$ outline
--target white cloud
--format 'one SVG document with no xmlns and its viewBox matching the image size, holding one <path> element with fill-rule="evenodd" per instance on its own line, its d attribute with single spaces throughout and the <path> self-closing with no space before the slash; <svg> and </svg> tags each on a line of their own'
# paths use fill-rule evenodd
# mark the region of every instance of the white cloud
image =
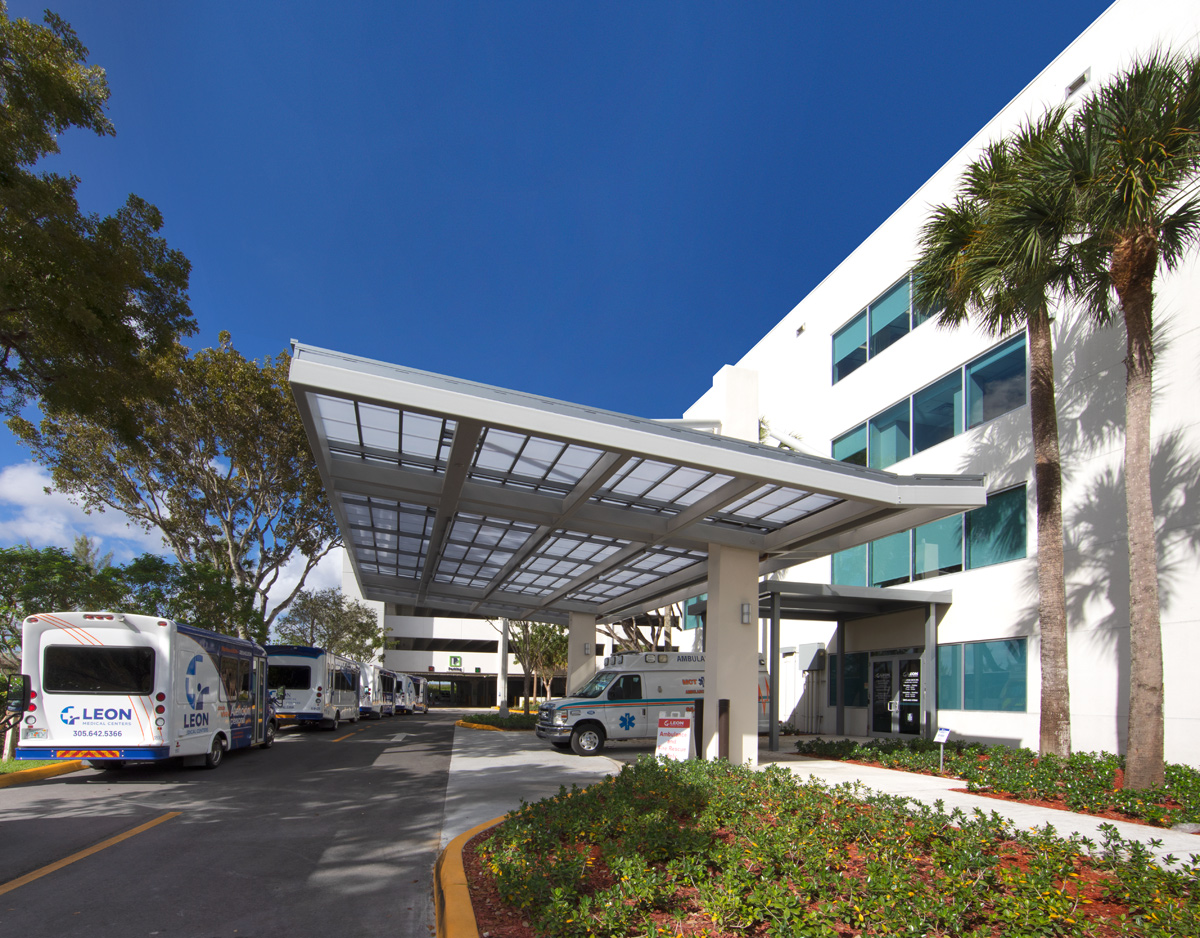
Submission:
<svg viewBox="0 0 1200 938">
<path fill-rule="evenodd" d="M 61 491 L 44 491 L 53 484 L 49 472 L 31 461 L 0 468 L 0 545 L 11 546 L 28 542 L 35 548 L 55 546 L 70 550 L 77 536 L 85 535 L 97 542 L 100 554 L 112 551 L 116 563 L 123 563 L 144 552 L 169 554 L 158 532 L 147 532 L 121 512 L 113 510 L 86 512 Z"/>
</svg>

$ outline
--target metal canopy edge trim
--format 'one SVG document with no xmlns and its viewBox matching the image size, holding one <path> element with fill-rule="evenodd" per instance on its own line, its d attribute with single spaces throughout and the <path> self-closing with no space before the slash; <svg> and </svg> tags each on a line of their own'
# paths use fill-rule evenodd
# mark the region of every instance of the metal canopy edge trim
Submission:
<svg viewBox="0 0 1200 938">
<path fill-rule="evenodd" d="M 366 598 L 468 614 L 561 621 L 573 610 L 611 619 L 704 584 L 709 544 L 723 544 L 757 551 L 764 573 L 987 503 L 982 476 L 901 476 L 638 418 L 296 344 L 289 379 L 352 566 Z"/>
</svg>

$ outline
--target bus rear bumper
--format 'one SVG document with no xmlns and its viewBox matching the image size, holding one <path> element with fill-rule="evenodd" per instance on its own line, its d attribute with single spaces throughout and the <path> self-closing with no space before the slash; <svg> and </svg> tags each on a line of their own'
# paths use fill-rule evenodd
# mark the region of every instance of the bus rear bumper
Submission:
<svg viewBox="0 0 1200 938">
<path fill-rule="evenodd" d="M 318 710 L 314 712 L 302 712 L 276 713 L 275 717 L 278 726 L 285 726 L 293 724 L 313 722 L 319 722 L 325 719 L 324 714 Z"/>
<path fill-rule="evenodd" d="M 151 761 L 169 758 L 171 754 L 169 747 L 133 747 L 85 749 L 79 748 L 47 747 L 33 747 L 17 745 L 14 755 L 16 760 L 74 760 L 85 759 L 95 761 L 113 760 L 126 761 Z"/>
</svg>

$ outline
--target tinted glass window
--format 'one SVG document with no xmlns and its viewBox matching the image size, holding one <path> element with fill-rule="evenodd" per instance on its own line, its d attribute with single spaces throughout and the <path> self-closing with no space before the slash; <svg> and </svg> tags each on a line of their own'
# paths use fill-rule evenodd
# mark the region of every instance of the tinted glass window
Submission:
<svg viewBox="0 0 1200 938">
<path fill-rule="evenodd" d="M 311 689 L 311 670 L 309 666 L 297 665 L 270 665 L 268 669 L 268 687 L 274 689 Z"/>
<path fill-rule="evenodd" d="M 866 707 L 868 700 L 868 687 L 867 683 L 868 653 L 850 653 L 845 656 L 845 663 L 842 668 L 838 668 L 839 655 L 833 654 L 828 655 L 829 675 L 829 706 L 836 706 L 837 688 L 839 674 L 845 679 L 844 706 L 851 707 Z"/>
<path fill-rule="evenodd" d="M 873 541 L 869 543 L 870 585 L 874 587 L 883 587 L 908 582 L 910 578 L 909 543 L 910 535 L 908 530 Z"/>
<path fill-rule="evenodd" d="M 608 696 L 609 700 L 638 700 L 642 698 L 641 680 L 640 675 L 623 675 L 610 690 Z"/>
<path fill-rule="evenodd" d="M 131 694 L 144 695 L 152 692 L 154 684 L 155 652 L 151 647 L 82 647 L 50 645 L 44 651 L 42 680 L 44 691 L 53 693 L 106 694 Z"/>
<path fill-rule="evenodd" d="M 910 331 L 909 317 L 910 299 L 910 286 L 907 277 L 873 302 L 870 308 L 870 356 L 877 355 Z"/>
<path fill-rule="evenodd" d="M 1026 491 L 1024 485 L 1009 490 L 990 495 L 985 506 L 965 513 L 966 547 L 966 566 L 971 569 L 1026 557 Z"/>
<path fill-rule="evenodd" d="M 869 421 L 869 464 L 871 468 L 886 468 L 897 462 L 910 456 L 910 439 L 909 400 L 905 399 Z"/>
<path fill-rule="evenodd" d="M 834 585 L 867 586 L 867 545 L 863 544 L 837 553 L 832 556 L 832 581 Z"/>
<path fill-rule="evenodd" d="M 851 464 L 862 466 L 867 466 L 867 426 L 863 424 L 833 440 L 832 447 L 832 457 L 837 460 Z"/>
<path fill-rule="evenodd" d="M 913 528 L 913 576 L 915 580 L 962 571 L 962 549 L 963 515 L 957 515 Z"/>
<path fill-rule="evenodd" d="M 867 362 L 867 318 L 865 309 L 833 335 L 833 383 L 836 383 Z"/>
<path fill-rule="evenodd" d="M 960 370 L 917 392 L 913 397 L 913 453 L 920 452 L 958 434 L 962 429 L 962 378 Z"/>
<path fill-rule="evenodd" d="M 964 710 L 1018 711 L 1026 711 L 1026 641 L 1022 639 L 969 643 L 963 645 L 963 688 Z"/>
<path fill-rule="evenodd" d="M 938 679 L 937 690 L 937 704 L 940 709 L 954 710 L 962 709 L 962 644 L 938 646 L 937 653 Z"/>
<path fill-rule="evenodd" d="M 1026 401 L 1026 363 L 1024 337 L 1019 336 L 969 364 L 966 369 L 966 386 L 969 427 L 973 427 L 1024 405 Z"/>
</svg>

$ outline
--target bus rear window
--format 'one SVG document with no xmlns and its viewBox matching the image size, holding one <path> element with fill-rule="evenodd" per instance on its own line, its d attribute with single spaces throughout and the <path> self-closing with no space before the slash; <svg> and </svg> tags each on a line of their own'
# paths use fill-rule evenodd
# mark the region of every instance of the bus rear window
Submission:
<svg viewBox="0 0 1200 938">
<path fill-rule="evenodd" d="M 302 665 L 270 665 L 268 671 L 267 686 L 272 689 L 278 689 L 282 688 L 292 690 L 310 689 L 311 683 L 311 667 Z"/>
<path fill-rule="evenodd" d="M 128 694 L 147 695 L 153 691 L 155 656 L 154 649 L 146 647 L 80 647 L 60 645 L 49 645 L 44 650 L 42 682 L 45 692 L 91 694 Z"/>
</svg>

